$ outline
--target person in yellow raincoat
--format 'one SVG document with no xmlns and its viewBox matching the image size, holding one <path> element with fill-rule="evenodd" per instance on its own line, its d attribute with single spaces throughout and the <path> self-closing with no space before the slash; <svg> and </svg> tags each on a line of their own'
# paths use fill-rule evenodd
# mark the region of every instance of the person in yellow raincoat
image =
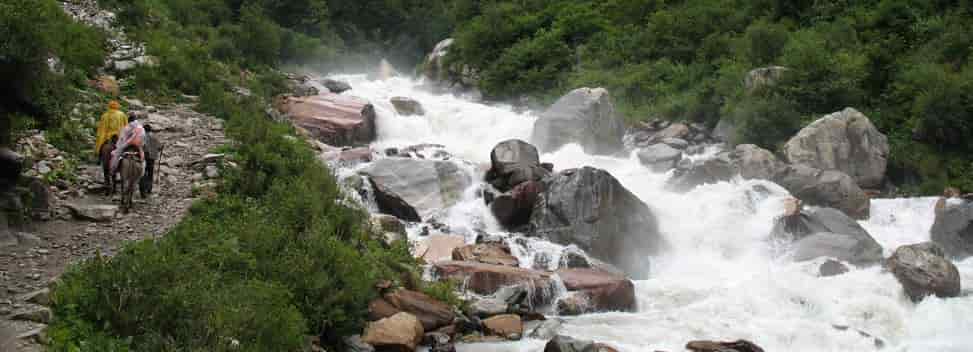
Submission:
<svg viewBox="0 0 973 352">
<path fill-rule="evenodd" d="M 114 100 L 108 103 L 108 109 L 100 118 L 97 129 L 97 137 L 95 149 L 96 156 L 100 156 L 100 152 L 101 148 L 105 143 L 109 143 L 113 137 L 117 136 L 120 132 L 129 122 L 128 116 L 120 110 L 120 104 Z"/>
</svg>

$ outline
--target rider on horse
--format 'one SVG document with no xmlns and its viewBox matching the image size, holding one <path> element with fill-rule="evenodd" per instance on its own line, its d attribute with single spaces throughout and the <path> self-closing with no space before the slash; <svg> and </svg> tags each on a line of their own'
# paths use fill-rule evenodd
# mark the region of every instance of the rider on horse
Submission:
<svg viewBox="0 0 973 352">
<path fill-rule="evenodd" d="M 117 137 L 120 132 L 129 122 L 128 116 L 119 110 L 121 105 L 115 100 L 108 103 L 108 110 L 102 114 L 98 124 L 97 133 L 97 139 L 95 149 L 96 156 L 100 154 L 102 146 L 107 143 L 110 143 L 113 137 Z"/>
<path fill-rule="evenodd" d="M 133 147 L 139 153 L 139 160 L 144 160 L 143 146 L 146 134 L 144 128 L 137 115 L 133 115 L 130 122 L 121 131 L 115 148 L 112 152 L 111 166 L 111 171 L 113 175 L 117 168 L 119 161 L 123 154 Z"/>
</svg>

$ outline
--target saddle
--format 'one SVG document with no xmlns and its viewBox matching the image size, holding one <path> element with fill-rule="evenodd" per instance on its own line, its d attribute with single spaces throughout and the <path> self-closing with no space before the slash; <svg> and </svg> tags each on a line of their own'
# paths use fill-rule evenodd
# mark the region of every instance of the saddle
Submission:
<svg viewBox="0 0 973 352">
<path fill-rule="evenodd" d="M 126 159 L 131 159 L 137 161 L 142 161 L 141 158 L 140 153 L 137 147 L 132 146 L 128 146 L 123 152 L 122 151 L 121 158 Z"/>
</svg>

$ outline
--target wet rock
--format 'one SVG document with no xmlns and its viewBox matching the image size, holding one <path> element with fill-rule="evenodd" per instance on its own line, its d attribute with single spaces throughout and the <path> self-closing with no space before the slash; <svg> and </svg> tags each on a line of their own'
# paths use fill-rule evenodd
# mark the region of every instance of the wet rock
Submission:
<svg viewBox="0 0 973 352">
<path fill-rule="evenodd" d="M 366 101 L 353 97 L 328 93 L 320 95 L 307 97 L 286 97 L 280 104 L 279 109 L 288 116 L 293 124 L 307 131 L 310 136 L 317 140 L 330 145 L 340 146 L 366 144 L 372 142 L 376 137 L 375 124 L 375 114 L 373 106 Z"/>
<path fill-rule="evenodd" d="M 9 318 L 13 320 L 35 322 L 35 323 L 48 324 L 51 322 L 52 317 L 52 313 L 50 309 L 46 308 L 37 308 L 33 309 L 14 314 Z"/>
<path fill-rule="evenodd" d="M 334 148 L 324 151 L 320 155 L 320 159 L 330 162 L 334 162 L 348 166 L 369 162 L 373 160 L 372 150 L 367 147 L 360 147 L 356 148 Z"/>
<path fill-rule="evenodd" d="M 673 168 L 677 165 L 682 158 L 682 152 L 666 144 L 658 143 L 641 150 L 637 154 L 639 159 L 642 164 L 655 172 L 663 172 Z"/>
<path fill-rule="evenodd" d="M 422 258 L 425 262 L 430 263 L 442 260 L 449 260 L 452 256 L 453 251 L 458 248 L 466 245 L 465 237 L 453 235 L 431 235 L 421 240 L 417 245 L 415 251 L 417 257 Z"/>
<path fill-rule="evenodd" d="M 458 280 L 465 282 L 467 289 L 481 295 L 491 295 L 498 292 L 503 287 L 515 285 L 523 285 L 529 287 L 532 294 L 529 298 L 536 304 L 541 304 L 550 299 L 549 294 L 553 293 L 553 287 L 554 283 L 549 273 L 529 269 L 473 262 L 443 261 L 433 264 L 432 269 L 437 278 Z"/>
<path fill-rule="evenodd" d="M 590 352 L 594 346 L 594 342 L 587 340 L 580 340 L 564 335 L 556 335 L 545 345 L 544 352 Z"/>
<path fill-rule="evenodd" d="M 730 156 L 730 158 L 738 174 L 745 179 L 757 179 L 772 180 L 777 173 L 783 166 L 773 153 L 767 150 L 752 144 L 744 144 L 736 146 Z"/>
<path fill-rule="evenodd" d="M 595 269 L 561 269 L 556 272 L 569 292 L 578 291 L 588 303 L 585 312 L 620 311 L 632 312 L 636 310 L 636 302 L 634 284 L 624 277 Z"/>
<path fill-rule="evenodd" d="M 647 141 L 653 143 L 661 142 L 667 139 L 677 138 L 680 139 L 685 139 L 690 136 L 692 131 L 688 125 L 681 123 L 673 123 L 656 133 Z"/>
<path fill-rule="evenodd" d="M 400 196 L 377 182 L 373 178 L 368 178 L 373 190 L 376 202 L 380 212 L 394 216 L 404 221 L 415 222 L 420 222 L 421 218 L 415 208 L 407 202 Z"/>
<path fill-rule="evenodd" d="M 555 319 L 549 319 L 538 322 L 535 322 L 537 326 L 531 329 L 527 329 L 529 338 L 545 340 L 554 338 L 560 330 L 564 322 L 562 319 L 557 318 Z"/>
<path fill-rule="evenodd" d="M 482 298 L 474 301 L 471 305 L 469 314 L 481 318 L 486 318 L 506 313 L 508 310 L 508 304 L 502 300 L 495 298 Z"/>
<path fill-rule="evenodd" d="M 450 306 L 423 293 L 404 289 L 400 289 L 383 295 L 383 299 L 387 302 L 399 312 L 406 312 L 416 317 L 422 324 L 423 328 L 428 332 L 453 323 L 455 316 Z M 386 306 L 384 310 L 388 310 Z"/>
<path fill-rule="evenodd" d="M 580 88 L 570 92 L 562 97 L 536 120 L 531 139 L 543 153 L 556 150 L 568 143 L 579 143 L 585 151 L 592 154 L 612 154 L 622 149 L 622 141 L 625 129 L 623 121 L 615 112 L 613 104 L 607 90 L 603 88 Z"/>
<path fill-rule="evenodd" d="M 559 298 L 556 303 L 556 311 L 559 316 L 576 316 L 591 312 L 594 310 L 590 308 L 590 304 L 586 295 L 578 292 L 573 292 L 566 294 Z"/>
<path fill-rule="evenodd" d="M 351 85 L 347 82 L 331 79 L 325 79 L 322 83 L 330 92 L 336 94 L 340 94 L 344 92 L 352 89 Z"/>
<path fill-rule="evenodd" d="M 360 335 L 354 335 L 344 339 L 343 342 L 347 352 L 375 352 L 375 348 L 368 344 L 363 341 Z"/>
<path fill-rule="evenodd" d="M 416 317 L 408 313 L 403 312 L 381 320 L 370 323 L 366 327 L 362 341 L 374 347 L 378 350 L 407 351 L 414 351 L 421 341 L 424 334 L 423 326 Z"/>
<path fill-rule="evenodd" d="M 965 258 L 973 255 L 973 201 L 953 197 L 948 199 L 942 198 L 935 213 L 935 221 L 930 231 L 932 241 L 940 244 L 948 255 L 959 258 Z"/>
<path fill-rule="evenodd" d="M 852 177 L 860 187 L 876 189 L 881 187 L 885 177 L 889 148 L 887 137 L 878 130 L 864 114 L 852 108 L 846 109 L 823 117 L 807 126 L 785 144 L 783 152 L 790 163 L 807 165 L 813 168 L 824 170 L 838 170 Z"/>
<path fill-rule="evenodd" d="M 744 340 L 739 340 L 731 342 L 699 341 L 694 341 L 690 342 L 686 345 L 686 349 L 695 352 L 728 352 L 732 351 L 739 352 L 765 352 L 762 348 L 751 342 Z"/>
<path fill-rule="evenodd" d="M 611 175 L 606 171 L 589 167 L 585 168 L 565 170 L 544 180 L 544 190 L 533 211 L 530 222 L 534 234 L 563 245 L 574 244 L 592 256 L 616 265 L 635 277 L 644 277 L 648 271 L 648 256 L 664 247 L 655 216 L 645 204 L 625 188 Z"/>
<path fill-rule="evenodd" d="M 489 203 L 491 212 L 500 224 L 508 228 L 515 228 L 527 224 L 530 220 L 535 205 L 539 197 L 543 184 L 537 181 L 528 181 L 519 184 L 508 193 L 495 196 L 493 200 Z"/>
<path fill-rule="evenodd" d="M 454 163 L 449 161 L 407 159 L 403 158 L 387 158 L 375 161 L 364 168 L 360 171 L 385 189 L 399 195 L 405 201 L 416 209 L 420 215 L 428 215 L 437 210 L 447 208 L 462 200 L 463 193 L 472 183 L 472 179 Z"/>
<path fill-rule="evenodd" d="M 796 241 L 792 244 L 794 260 L 803 261 L 821 257 L 833 258 L 859 265 L 864 265 L 877 263 L 883 260 L 883 248 L 857 222 L 836 209 L 826 208 L 814 208 L 801 211 L 798 215 L 781 217 L 776 222 L 771 235 L 778 239 Z"/>
<path fill-rule="evenodd" d="M 461 247 L 455 249 L 452 254 L 452 259 L 458 261 L 469 261 L 489 264 L 519 267 L 519 261 L 516 257 L 512 255 L 509 246 L 504 243 L 486 243 L 484 244 L 474 244 Z"/>
<path fill-rule="evenodd" d="M 837 276 L 848 272 L 849 268 L 841 262 L 829 259 L 820 265 L 819 270 L 819 277 L 826 277 Z"/>
<path fill-rule="evenodd" d="M 665 138 L 660 142 L 678 150 L 683 150 L 689 147 L 689 142 L 683 139 L 677 138 Z"/>
<path fill-rule="evenodd" d="M 393 97 L 389 100 L 397 112 L 401 115 L 405 116 L 418 115 L 420 116 L 425 114 L 425 111 L 422 105 L 417 101 L 411 98 L 403 97 Z"/>
<path fill-rule="evenodd" d="M 116 205 L 102 204 L 65 203 L 65 205 L 77 219 L 88 220 L 98 222 L 109 222 L 114 219 L 120 208 Z"/>
<path fill-rule="evenodd" d="M 483 325 L 486 333 L 490 334 L 490 335 L 503 337 L 509 340 L 520 340 L 523 335 L 523 322 L 519 316 L 510 314 L 496 316 L 483 320 Z"/>
<path fill-rule="evenodd" d="M 899 247 L 887 261 L 886 266 L 902 285 L 906 293 L 913 302 L 920 302 L 927 296 L 933 295 L 944 298 L 960 296 L 961 290 L 961 278 L 956 266 L 946 258 L 944 249 L 937 244 L 930 242 Z"/>
<path fill-rule="evenodd" d="M 576 269 L 591 268 L 591 264 L 586 254 L 582 251 L 574 246 L 570 246 L 563 251 L 559 265 L 559 269 Z"/>
<path fill-rule="evenodd" d="M 491 152 L 491 169 L 487 172 L 486 181 L 500 191 L 505 192 L 524 182 L 531 181 L 539 181 L 550 175 L 550 171 L 541 166 L 537 149 L 532 145 L 520 140 L 513 139 L 498 143 Z"/>
<path fill-rule="evenodd" d="M 856 219 L 865 219 L 869 216 L 870 204 L 870 197 L 854 181 L 851 177 L 837 170 L 828 170 L 824 171 L 803 165 L 788 165 L 780 170 L 774 177 L 774 181 L 786 189 L 793 195 L 801 199 L 808 204 L 835 208 Z"/>
<path fill-rule="evenodd" d="M 673 173 L 672 177 L 667 181 L 666 188 L 676 192 L 687 192 L 700 185 L 728 181 L 734 176 L 735 172 L 732 164 L 726 159 L 720 157 L 693 162 L 688 168 L 677 168 Z"/>
<path fill-rule="evenodd" d="M 455 352 L 455 346 L 451 342 L 451 337 L 446 334 L 438 332 L 433 332 L 425 334 L 423 341 L 423 345 L 429 346 L 429 352 Z"/>
</svg>

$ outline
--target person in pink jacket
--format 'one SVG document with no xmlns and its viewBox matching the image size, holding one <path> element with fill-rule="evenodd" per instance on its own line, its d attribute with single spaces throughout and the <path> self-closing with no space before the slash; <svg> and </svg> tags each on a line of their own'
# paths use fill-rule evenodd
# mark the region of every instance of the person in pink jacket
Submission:
<svg viewBox="0 0 973 352">
<path fill-rule="evenodd" d="M 111 168 L 113 174 L 117 171 L 117 167 L 121 156 L 128 147 L 134 147 L 138 150 L 140 158 L 144 160 L 143 144 L 145 139 L 145 131 L 142 123 L 138 120 L 138 116 L 134 115 L 130 117 L 130 122 L 122 130 L 119 134 L 119 138 L 116 144 L 116 147 L 112 153 Z"/>
</svg>

